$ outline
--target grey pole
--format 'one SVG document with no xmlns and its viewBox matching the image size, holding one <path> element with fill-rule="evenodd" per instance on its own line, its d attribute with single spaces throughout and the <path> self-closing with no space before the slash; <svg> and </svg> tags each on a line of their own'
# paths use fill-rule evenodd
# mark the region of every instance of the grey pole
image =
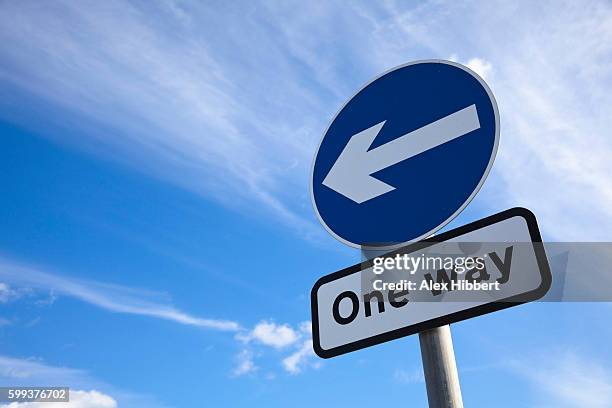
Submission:
<svg viewBox="0 0 612 408">
<path fill-rule="evenodd" d="M 419 333 L 419 337 L 422 360 L 427 392 L 429 408 L 463 408 L 463 405 L 450 328 L 449 324 Z M 389 251 L 379 250 L 368 250 L 362 247 L 361 256 L 363 261 L 382 255 Z"/>
<path fill-rule="evenodd" d="M 449 324 L 419 333 L 420 345 L 425 379 L 429 406 L 431 408 L 463 408 L 462 398 L 452 341 L 451 333 Z"/>
</svg>

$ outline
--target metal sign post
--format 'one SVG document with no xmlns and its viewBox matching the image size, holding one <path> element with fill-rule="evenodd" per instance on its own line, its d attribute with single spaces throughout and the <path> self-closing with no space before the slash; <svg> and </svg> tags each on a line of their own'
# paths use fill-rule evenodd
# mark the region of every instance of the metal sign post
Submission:
<svg viewBox="0 0 612 408">
<path fill-rule="evenodd" d="M 450 325 L 446 325 L 419 332 L 419 338 L 421 355 L 428 400 L 429 408 L 463 408 L 463 404 L 451 333 Z M 361 252 L 362 261 L 366 261 L 376 257 L 384 255 L 387 251 L 371 250 L 362 247 Z"/>
<path fill-rule="evenodd" d="M 419 337 L 422 360 L 427 392 L 429 408 L 463 408 L 463 403 L 455 358 L 451 334 L 449 324 L 432 329 L 423 331 L 419 333 Z"/>
<path fill-rule="evenodd" d="M 429 408 L 463 408 L 463 404 L 451 333 L 449 324 L 424 331 L 419 333 L 420 347 Z M 385 251 L 362 248 L 361 253 L 362 261 L 366 261 L 378 256 L 384 255 Z"/>
</svg>

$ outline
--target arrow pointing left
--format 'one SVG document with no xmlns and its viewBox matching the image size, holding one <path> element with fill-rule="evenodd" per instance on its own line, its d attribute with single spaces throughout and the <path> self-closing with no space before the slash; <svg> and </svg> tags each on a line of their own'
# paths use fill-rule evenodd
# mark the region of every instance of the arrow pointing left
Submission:
<svg viewBox="0 0 612 408">
<path fill-rule="evenodd" d="M 325 178 L 322 184 L 328 187 L 359 204 L 380 196 L 396 188 L 371 176 L 372 174 L 464 135 L 480 128 L 478 113 L 475 105 L 471 105 L 397 138 L 374 149 L 368 150 L 384 125 L 385 121 L 379 123 L 352 136 Z"/>
</svg>

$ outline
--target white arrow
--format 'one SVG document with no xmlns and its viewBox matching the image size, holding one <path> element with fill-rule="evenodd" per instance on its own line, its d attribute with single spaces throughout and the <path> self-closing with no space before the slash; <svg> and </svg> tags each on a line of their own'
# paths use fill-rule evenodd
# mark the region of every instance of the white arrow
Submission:
<svg viewBox="0 0 612 408">
<path fill-rule="evenodd" d="M 385 121 L 379 123 L 352 136 L 325 178 L 323 184 L 359 204 L 396 189 L 370 175 L 374 173 L 450 141 L 480 128 L 480 124 L 476 106 L 471 105 L 371 150 L 367 151 L 384 125 Z"/>
</svg>

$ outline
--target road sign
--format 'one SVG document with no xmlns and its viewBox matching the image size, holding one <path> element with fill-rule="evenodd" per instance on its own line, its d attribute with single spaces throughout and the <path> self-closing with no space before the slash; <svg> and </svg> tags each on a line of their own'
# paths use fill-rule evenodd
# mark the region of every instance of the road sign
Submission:
<svg viewBox="0 0 612 408">
<path fill-rule="evenodd" d="M 441 234 L 434 238 L 414 243 L 387 254 L 323 277 L 316 282 L 311 293 L 312 320 L 314 350 L 320 357 L 327 358 L 451 323 L 538 299 L 546 294 L 552 279 L 535 217 L 530 211 L 522 208 L 514 208 Z M 394 264 L 382 273 L 379 268 Z M 447 258 L 452 260 L 450 268 L 446 264 Z M 467 259 L 472 259 L 471 266 L 467 264 Z M 409 281 L 415 282 L 410 288 Z"/>
<path fill-rule="evenodd" d="M 425 238 L 443 226 L 463 210 L 482 185 L 493 163 L 499 140 L 499 120 L 497 107 L 493 95 L 482 79 L 467 67 L 448 61 L 431 60 L 414 62 L 392 69 L 364 86 L 338 112 L 327 129 L 317 151 L 312 171 L 311 188 L 313 205 L 322 224 L 334 237 L 351 246 L 389 248 L 408 241 Z"/>
</svg>

